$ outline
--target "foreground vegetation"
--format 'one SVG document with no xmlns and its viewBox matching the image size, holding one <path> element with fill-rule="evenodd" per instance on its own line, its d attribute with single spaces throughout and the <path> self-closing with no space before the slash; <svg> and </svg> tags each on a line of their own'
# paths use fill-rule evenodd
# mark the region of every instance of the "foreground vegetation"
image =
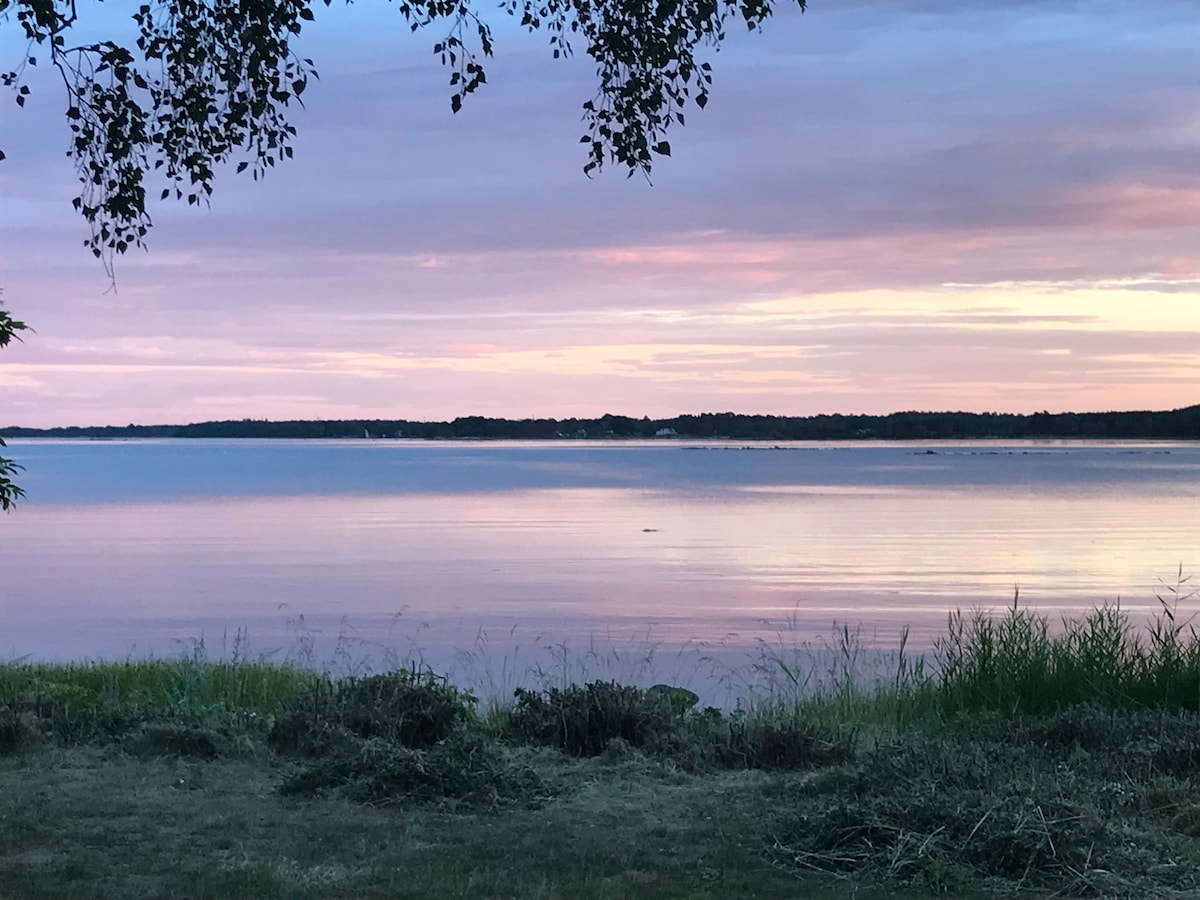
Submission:
<svg viewBox="0 0 1200 900">
<path fill-rule="evenodd" d="M 663 684 L 646 689 L 607 682 L 525 689 L 482 714 L 474 696 L 419 668 L 341 679 L 286 666 L 189 658 L 64 666 L 15 663 L 0 667 L 0 896 L 64 896 L 442 897 L 978 896 L 998 892 L 1048 896 L 1197 896 L 1200 873 L 1200 643 L 1179 602 L 1194 598 L 1180 577 L 1150 628 L 1136 627 L 1114 606 L 1057 626 L 1016 604 L 1001 618 L 953 616 L 931 667 L 900 654 L 888 678 L 863 683 L 848 665 L 836 683 L 817 693 L 801 689 L 794 659 L 766 651 L 759 664 L 777 675 L 774 689 L 743 710 L 698 709 L 691 691 Z"/>
</svg>

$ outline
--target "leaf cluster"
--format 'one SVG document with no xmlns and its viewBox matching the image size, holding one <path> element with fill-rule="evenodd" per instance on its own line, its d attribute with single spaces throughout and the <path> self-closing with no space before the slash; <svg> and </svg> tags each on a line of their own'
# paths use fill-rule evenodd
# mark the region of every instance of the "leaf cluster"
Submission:
<svg viewBox="0 0 1200 900">
<path fill-rule="evenodd" d="M 68 39 L 78 19 L 74 0 L 0 0 L 0 17 L 11 18 L 13 11 L 27 45 L 20 67 L 0 75 L 0 82 L 15 90 L 19 106 L 30 92 L 23 81 L 26 68 L 38 64 L 38 53 L 45 52 L 62 78 L 67 98 L 66 117 L 71 136 L 67 154 L 74 162 L 83 189 L 73 203 L 92 229 L 86 243 L 94 255 L 105 260 L 142 244 L 152 222 L 146 208 L 146 175 L 160 169 L 167 183 L 160 197 L 174 196 L 196 206 L 211 196 L 216 166 L 242 155 L 239 171 L 252 166 L 256 179 L 279 160 L 293 155 L 290 142 L 296 131 L 285 116 L 288 105 L 299 98 L 314 72 L 311 61 L 297 58 L 289 43 L 301 31 L 301 21 L 314 18 L 305 0 L 242 0 L 236 4 L 211 0 L 161 0 L 141 5 L 133 15 L 138 34 L 133 48 L 108 39 L 72 45 Z"/>
<path fill-rule="evenodd" d="M 157 171 L 166 179 L 160 197 L 208 204 L 218 166 L 232 162 L 258 179 L 279 161 L 292 156 L 295 131 L 287 112 L 317 74 L 311 59 L 297 57 L 291 45 L 305 23 L 314 21 L 313 0 L 147 0 L 133 14 L 138 36 L 132 47 L 110 40 L 69 43 L 79 17 L 75 0 L 0 0 L 0 28 L 18 27 L 26 45 L 17 67 L 0 75 L 0 84 L 13 90 L 17 104 L 23 107 L 30 92 L 24 76 L 44 52 L 60 75 L 67 95 L 68 149 L 83 188 L 73 204 L 91 227 L 86 246 L 111 269 L 112 256 L 143 245 L 152 221 L 147 209 L 147 175 Z M 712 82 L 711 65 L 697 57 L 703 47 L 717 48 L 731 20 L 757 30 L 772 13 L 772 0 L 503 0 L 500 7 L 529 31 L 546 31 L 553 58 L 570 56 L 578 43 L 595 63 L 599 83 L 594 97 L 582 104 L 588 175 L 610 162 L 649 176 L 654 156 L 669 156 L 668 128 L 685 123 L 684 109 L 690 101 L 704 108 Z M 483 61 L 494 54 L 492 31 L 467 0 L 400 0 L 396 7 L 413 32 L 438 22 L 446 27 L 445 36 L 432 45 L 435 56 L 450 69 L 451 110 L 458 113 L 466 97 L 488 82 Z"/>
<path fill-rule="evenodd" d="M 12 480 L 14 475 L 24 467 L 5 457 L 0 457 L 0 511 L 8 511 L 18 499 L 25 495 L 23 489 Z M 25 322 L 13 318 L 9 312 L 0 304 L 0 348 L 7 347 L 13 339 L 21 340 L 18 332 L 29 329 Z M 0 436 L 0 448 L 6 446 L 2 436 Z"/>
</svg>

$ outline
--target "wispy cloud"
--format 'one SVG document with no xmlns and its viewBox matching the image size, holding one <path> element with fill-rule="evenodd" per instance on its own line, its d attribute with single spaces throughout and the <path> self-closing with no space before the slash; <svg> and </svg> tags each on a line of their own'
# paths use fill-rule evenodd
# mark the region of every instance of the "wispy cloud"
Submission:
<svg viewBox="0 0 1200 900">
<path fill-rule="evenodd" d="M 1194 401 L 1200 318 L 1200 86 L 1193 73 L 1200 26 L 1191 2 L 953 3 L 936 0 L 847 0 L 780 14 L 761 35 L 736 35 L 714 61 L 718 80 L 708 110 L 692 112 L 650 185 L 612 172 L 592 181 L 580 175 L 578 104 L 592 93 L 588 60 L 554 65 L 541 42 L 505 25 L 487 89 L 451 118 L 442 72 L 387 7 L 330 10 L 305 39 L 324 76 L 307 94 L 295 159 L 258 186 L 223 172 L 210 213 L 162 206 L 149 252 L 121 260 L 116 294 L 81 246 L 82 227 L 68 206 L 73 187 L 53 83 L 39 83 L 31 109 L 0 111 L 9 159 L 0 166 L 0 285 L 38 334 L 0 359 L 6 419 L 27 424 L 198 419 L 217 416 L 669 413 L 715 407 L 790 413 L 957 406 L 1002 409 L 1180 406 Z"/>
</svg>

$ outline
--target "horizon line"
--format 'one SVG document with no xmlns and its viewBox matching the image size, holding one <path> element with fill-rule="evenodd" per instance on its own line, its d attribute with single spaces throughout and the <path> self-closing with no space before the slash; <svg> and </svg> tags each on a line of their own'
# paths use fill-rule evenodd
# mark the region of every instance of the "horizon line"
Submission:
<svg viewBox="0 0 1200 900">
<path fill-rule="evenodd" d="M 993 417 L 1002 418 L 1031 418 L 1045 416 L 1101 416 L 1146 414 L 1168 415 L 1200 410 L 1200 403 L 1169 409 L 1097 410 L 1052 412 L 1045 410 L 1027 413 L 1013 412 L 954 410 L 897 410 L 887 413 L 817 413 L 802 415 L 734 412 L 728 410 L 717 412 L 681 413 L 669 416 L 638 416 L 607 412 L 593 416 L 570 416 L 562 418 L 550 416 L 493 416 L 469 414 L 442 419 L 428 419 L 344 417 L 325 417 L 298 419 L 279 419 L 247 417 L 239 419 L 215 419 L 181 423 L 61 425 L 38 427 L 15 425 L 0 426 L 0 435 L 17 431 L 48 431 L 75 429 L 183 428 L 203 425 L 241 423 L 278 424 L 292 423 L 387 422 L 404 422 L 423 425 L 448 424 L 465 420 L 480 420 L 492 422 L 550 422 L 599 421 L 607 417 L 642 422 L 671 422 L 679 419 L 725 416 L 790 420 L 813 420 L 825 418 L 882 419 L 908 415 Z"/>
</svg>

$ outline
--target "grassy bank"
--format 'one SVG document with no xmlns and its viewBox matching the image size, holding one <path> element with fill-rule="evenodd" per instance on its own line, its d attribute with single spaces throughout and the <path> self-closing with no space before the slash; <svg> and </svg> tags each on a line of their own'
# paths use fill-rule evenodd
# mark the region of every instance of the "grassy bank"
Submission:
<svg viewBox="0 0 1200 900">
<path fill-rule="evenodd" d="M 1200 644 L 1184 610 L 1194 598 L 1182 577 L 1164 596 L 1160 614 L 1148 628 L 1133 626 L 1117 607 L 1100 607 L 1082 619 L 1056 624 L 1016 604 L 1002 616 L 955 616 L 938 643 L 936 666 L 899 653 L 889 678 L 860 685 L 848 664 L 841 678 L 816 695 L 803 689 L 792 659 L 765 652 L 758 664 L 776 673 L 775 689 L 743 710 L 698 709 L 695 695 L 681 687 L 635 687 L 600 681 L 518 690 L 508 703 L 480 706 L 474 696 L 419 668 L 342 680 L 287 666 L 185 659 L 62 666 L 0 665 L 0 896 L 509 897 L 966 896 L 1017 892 L 1037 896 L 1195 896 L 1200 887 Z"/>
</svg>

